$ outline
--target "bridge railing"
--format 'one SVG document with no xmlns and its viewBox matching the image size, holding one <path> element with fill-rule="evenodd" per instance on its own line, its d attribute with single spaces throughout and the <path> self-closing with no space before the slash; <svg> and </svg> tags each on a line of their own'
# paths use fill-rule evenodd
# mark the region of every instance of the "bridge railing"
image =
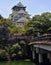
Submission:
<svg viewBox="0 0 51 65">
<path fill-rule="evenodd" d="M 49 44 L 51 44 L 51 34 L 46 34 L 48 35 L 38 36 L 40 37 L 35 37 L 32 41 L 32 42 L 37 43 Z"/>
</svg>

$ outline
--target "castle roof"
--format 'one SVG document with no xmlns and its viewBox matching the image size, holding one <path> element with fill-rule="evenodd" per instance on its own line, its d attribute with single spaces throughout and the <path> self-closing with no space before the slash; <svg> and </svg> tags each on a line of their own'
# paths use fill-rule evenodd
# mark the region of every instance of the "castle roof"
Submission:
<svg viewBox="0 0 51 65">
<path fill-rule="evenodd" d="M 18 4 L 12 7 L 13 10 L 15 7 L 21 7 L 26 8 L 26 6 L 24 6 L 20 1 Z"/>
<path fill-rule="evenodd" d="M 21 17 L 20 19 L 15 22 L 24 22 L 28 21 L 28 19 L 24 17 Z"/>
<path fill-rule="evenodd" d="M 20 2 L 15 6 L 22 7 L 26 7 Z"/>
<path fill-rule="evenodd" d="M 18 14 L 23 13 L 24 14 L 28 14 L 23 10 L 21 9 L 18 13 Z"/>
</svg>

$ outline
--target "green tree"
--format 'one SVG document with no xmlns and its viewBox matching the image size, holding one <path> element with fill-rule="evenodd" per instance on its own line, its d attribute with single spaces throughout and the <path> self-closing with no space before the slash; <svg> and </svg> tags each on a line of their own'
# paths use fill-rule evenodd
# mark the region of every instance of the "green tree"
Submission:
<svg viewBox="0 0 51 65">
<path fill-rule="evenodd" d="M 5 61 L 6 55 L 6 51 L 4 50 L 0 50 L 0 59 L 3 60 L 4 59 Z"/>
<path fill-rule="evenodd" d="M 34 23 L 32 20 L 30 20 L 26 22 L 24 26 L 25 31 L 23 32 L 27 35 L 32 35 L 34 32 L 34 27 L 33 29 Z"/>
<path fill-rule="evenodd" d="M 43 33 L 44 34 L 45 32 L 46 34 L 49 28 L 50 26 L 51 28 L 51 13 L 47 12 L 43 13 L 41 15 L 37 15 L 32 18 L 32 21 L 36 21 L 34 22 L 38 21 L 39 23 L 35 26 L 38 30 L 39 28 L 39 30 L 41 33 L 42 34 Z M 37 26 L 38 26 L 38 27 L 37 28 Z"/>
<path fill-rule="evenodd" d="M 4 47 L 4 48 L 6 52 L 6 54 L 8 61 L 11 61 L 11 53 L 12 49 L 11 51 L 12 47 L 12 46 L 8 44 L 8 45 Z"/>
</svg>

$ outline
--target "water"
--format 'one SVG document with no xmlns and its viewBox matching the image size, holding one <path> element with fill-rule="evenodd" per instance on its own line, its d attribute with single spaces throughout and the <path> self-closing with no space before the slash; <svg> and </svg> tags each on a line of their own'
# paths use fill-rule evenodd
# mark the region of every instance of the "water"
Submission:
<svg viewBox="0 0 51 65">
<path fill-rule="evenodd" d="M 17 62 L 13 61 L 15 62 L 0 62 L 0 65 L 36 65 L 30 61 L 15 61 Z"/>
</svg>

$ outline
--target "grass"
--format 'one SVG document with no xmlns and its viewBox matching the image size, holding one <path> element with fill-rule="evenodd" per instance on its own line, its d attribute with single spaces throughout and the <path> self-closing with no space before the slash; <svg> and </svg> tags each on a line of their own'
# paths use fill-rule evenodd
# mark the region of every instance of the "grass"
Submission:
<svg viewBox="0 0 51 65">
<path fill-rule="evenodd" d="M 30 61 L 15 61 L 17 62 L 14 61 L 12 62 L 0 62 L 0 65 L 36 65 Z"/>
</svg>

